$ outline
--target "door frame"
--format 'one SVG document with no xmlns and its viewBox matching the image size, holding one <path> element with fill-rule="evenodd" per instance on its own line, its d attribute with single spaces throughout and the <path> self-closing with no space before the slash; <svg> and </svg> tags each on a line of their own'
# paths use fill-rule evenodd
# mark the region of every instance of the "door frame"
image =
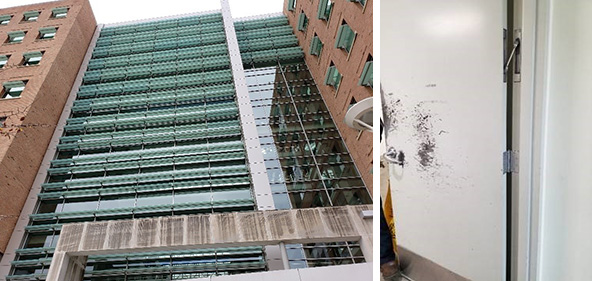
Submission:
<svg viewBox="0 0 592 281">
<path fill-rule="evenodd" d="M 513 209 L 512 219 L 515 226 L 512 230 L 513 245 L 511 259 L 511 280 L 537 280 L 539 267 L 541 217 L 543 169 L 546 144 L 544 140 L 547 124 L 546 119 L 547 113 L 546 106 L 548 83 L 546 76 L 548 68 L 549 40 L 550 34 L 549 23 L 551 7 L 551 0 L 514 0 L 514 27 L 522 30 L 521 53 L 521 81 L 513 85 L 515 108 L 512 120 L 516 135 L 513 141 L 515 149 L 519 151 L 518 156 L 519 169 L 517 174 L 512 174 L 513 190 L 516 199 L 512 201 Z"/>
</svg>

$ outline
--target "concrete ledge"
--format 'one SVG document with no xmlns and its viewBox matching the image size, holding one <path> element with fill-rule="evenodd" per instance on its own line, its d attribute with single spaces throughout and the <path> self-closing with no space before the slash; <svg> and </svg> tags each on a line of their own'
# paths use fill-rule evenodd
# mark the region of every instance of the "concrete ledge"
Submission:
<svg viewBox="0 0 592 281">
<path fill-rule="evenodd" d="M 354 206 L 285 210 L 242 212 L 200 215 L 189 215 L 140 219 L 66 224 L 62 228 L 56 252 L 66 252 L 72 256 L 85 256 L 95 254 L 136 252 L 169 249 L 206 248 L 263 245 L 276 245 L 281 242 L 290 243 L 300 243 L 358 241 L 363 236 L 371 236 L 371 223 L 364 222 L 360 214 L 362 210 L 370 209 L 369 205 Z"/>
<path fill-rule="evenodd" d="M 358 241 L 367 261 L 372 262 L 372 220 L 362 218 L 362 211 L 372 209 L 371 205 L 349 206 L 303 209 L 243 212 L 162 217 L 141 219 L 94 222 L 67 224 L 63 226 L 47 277 L 48 281 L 60 280 L 76 281 L 81 279 L 88 255 L 147 252 L 147 251 L 182 250 L 204 248 L 215 248 L 277 245 L 281 243 L 293 244 L 304 243 Z"/>
</svg>

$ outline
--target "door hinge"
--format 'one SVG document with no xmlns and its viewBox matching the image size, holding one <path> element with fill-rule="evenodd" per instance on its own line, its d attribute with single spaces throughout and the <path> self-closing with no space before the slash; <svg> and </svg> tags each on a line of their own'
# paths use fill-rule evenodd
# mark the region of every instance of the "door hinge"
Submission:
<svg viewBox="0 0 592 281">
<path fill-rule="evenodd" d="M 516 151 L 512 151 L 510 150 L 508 151 L 504 151 L 503 154 L 503 172 L 504 174 L 511 173 L 517 173 L 518 171 L 518 156 Z"/>
<path fill-rule="evenodd" d="M 504 67 L 503 71 L 504 75 L 504 83 L 507 77 L 510 70 L 512 71 L 512 78 L 513 82 L 521 82 L 521 39 L 522 41 L 521 34 L 521 29 L 515 29 L 513 33 L 512 40 L 512 47 L 507 58 L 504 58 Z M 506 34 L 504 34 L 504 45 L 507 39 Z"/>
</svg>

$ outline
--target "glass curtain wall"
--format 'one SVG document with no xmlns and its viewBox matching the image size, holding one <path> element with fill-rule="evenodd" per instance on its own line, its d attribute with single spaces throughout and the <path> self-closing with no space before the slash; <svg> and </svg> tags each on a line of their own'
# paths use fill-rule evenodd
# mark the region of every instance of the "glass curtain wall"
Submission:
<svg viewBox="0 0 592 281">
<path fill-rule="evenodd" d="M 303 59 L 303 54 L 292 50 L 297 46 L 297 41 L 284 15 L 256 20 L 235 23 L 251 101 L 269 179 L 277 209 L 306 208 L 364 204 L 371 204 L 372 200 L 346 148 L 327 108 Z M 291 268 L 311 267 L 358 263 L 365 262 L 358 243 L 353 241 L 338 243 L 318 243 L 285 245 Z"/>
<path fill-rule="evenodd" d="M 196 16 L 137 24 L 103 28 L 89 64 L 59 145 L 57 155 L 48 172 L 49 176 L 39 195 L 38 209 L 30 218 L 22 248 L 18 250 L 9 280 L 44 280 L 59 236 L 61 226 L 65 223 L 125 219 L 189 214 L 255 210 L 238 113 L 226 39 L 221 13 Z M 84 280 L 172 280 L 261 271 L 266 269 L 262 247 L 239 248 L 94 256 L 89 257 Z"/>
</svg>

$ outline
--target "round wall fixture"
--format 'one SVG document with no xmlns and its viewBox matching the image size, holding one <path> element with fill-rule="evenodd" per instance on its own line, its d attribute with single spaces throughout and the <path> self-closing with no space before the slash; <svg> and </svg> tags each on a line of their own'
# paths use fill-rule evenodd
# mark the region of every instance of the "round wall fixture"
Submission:
<svg viewBox="0 0 592 281">
<path fill-rule="evenodd" d="M 358 130 L 367 130 L 372 132 L 373 120 L 373 106 L 372 97 L 368 97 L 355 104 L 350 107 L 345 116 L 344 121 L 348 126 Z"/>
</svg>

